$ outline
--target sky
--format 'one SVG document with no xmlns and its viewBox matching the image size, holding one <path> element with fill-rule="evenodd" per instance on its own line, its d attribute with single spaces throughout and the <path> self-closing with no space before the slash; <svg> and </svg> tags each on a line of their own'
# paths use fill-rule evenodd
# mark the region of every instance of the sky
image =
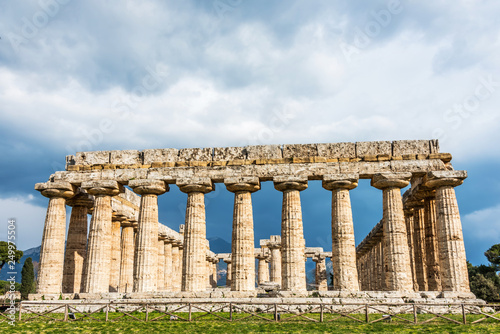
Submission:
<svg viewBox="0 0 500 334">
<path fill-rule="evenodd" d="M 416 1 L 274 1 L 270 0 L 98 1 L 45 0 L 35 1 L 5 1 L 0 2 L 0 241 L 7 239 L 7 219 L 16 218 L 17 247 L 24 249 L 40 245 L 48 200 L 34 190 L 34 183 L 46 181 L 53 172 L 64 168 L 65 156 L 81 151 L 163 148 L 242 146 L 246 145 L 418 139 L 439 139 L 442 152 L 452 153 L 454 168 L 469 171 L 469 177 L 456 191 L 462 219 L 467 257 L 473 264 L 485 263 L 484 251 L 500 240 L 499 122 L 500 92 L 500 2 L 494 0 Z M 309 188 L 301 193 L 306 245 L 331 250 L 331 193 L 322 188 L 320 181 L 310 181 Z M 382 216 L 382 193 L 364 180 L 351 192 L 356 242 L 360 242 Z M 263 239 L 280 232 L 281 195 L 269 181 L 253 197 L 255 240 Z M 234 195 L 218 183 L 215 191 L 207 195 L 207 237 L 220 237 L 230 242 Z M 175 229 L 184 222 L 186 196 L 175 186 L 159 198 L 159 221 Z"/>
</svg>

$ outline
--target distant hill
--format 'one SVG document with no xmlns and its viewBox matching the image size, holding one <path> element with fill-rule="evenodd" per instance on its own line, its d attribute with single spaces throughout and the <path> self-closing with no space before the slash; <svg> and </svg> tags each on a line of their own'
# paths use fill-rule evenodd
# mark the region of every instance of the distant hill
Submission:
<svg viewBox="0 0 500 334">
<path fill-rule="evenodd" d="M 16 278 L 16 282 L 21 283 L 21 271 L 24 264 L 24 261 L 29 257 L 31 257 L 35 268 L 35 273 L 37 272 L 39 260 L 40 260 L 40 252 L 41 246 L 31 248 L 27 250 L 23 251 L 23 256 L 20 260 L 20 263 L 16 263 L 16 269 L 13 271 L 17 272 Z M 7 280 L 9 277 L 10 276 L 6 273 L 11 271 L 7 269 L 7 265 L 6 264 L 0 272 L 0 280 Z"/>
<path fill-rule="evenodd" d="M 231 253 L 231 244 L 221 238 L 217 237 L 210 237 L 206 239 L 208 239 L 210 244 L 210 250 L 216 254 L 221 253 Z"/>
</svg>

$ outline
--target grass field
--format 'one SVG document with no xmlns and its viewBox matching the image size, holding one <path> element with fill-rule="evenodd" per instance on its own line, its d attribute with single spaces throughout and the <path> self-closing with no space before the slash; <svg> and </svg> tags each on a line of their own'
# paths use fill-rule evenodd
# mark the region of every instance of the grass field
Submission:
<svg viewBox="0 0 500 334">
<path fill-rule="evenodd" d="M 331 322 L 325 322 L 334 318 L 326 316 L 323 323 L 312 322 L 296 319 L 278 323 L 266 321 L 262 319 L 242 319 L 247 314 L 233 314 L 233 320 L 241 319 L 241 321 L 233 322 L 228 322 L 211 315 L 207 315 L 196 321 L 188 322 L 177 320 L 169 320 L 169 317 L 164 317 L 155 321 L 144 322 L 128 317 L 118 319 L 120 313 L 114 314 L 110 313 L 109 320 L 116 320 L 108 322 L 82 319 L 75 321 L 65 322 L 39 318 L 26 322 L 16 323 L 14 327 L 5 322 L 0 322 L 0 333 L 124 333 L 277 333 L 416 333 L 500 333 L 500 322 L 492 320 L 487 320 L 478 324 L 459 325 L 447 322 L 442 319 L 436 319 L 434 323 L 421 325 L 407 324 L 403 319 L 394 319 L 390 322 L 384 321 L 372 324 L 359 323 L 347 318 L 341 318 Z M 155 319 L 163 314 L 151 311 L 149 319 Z M 96 319 L 105 320 L 105 315 L 100 313 L 92 314 Z M 419 321 L 430 319 L 432 315 L 419 315 Z M 460 321 L 462 316 L 456 315 L 446 315 L 455 320 Z M 145 320 L 144 314 L 139 312 L 132 315 Z M 478 320 L 480 316 L 468 316 L 468 321 Z M 413 315 L 403 315 L 402 318 L 411 320 Z M 370 315 L 370 320 L 377 319 L 380 315 Z M 62 314 L 52 315 L 56 319 L 62 319 Z M 221 317 L 228 318 L 228 314 L 220 313 Z M 193 318 L 202 315 L 193 313 Z M 319 315 L 315 314 L 310 318 L 315 319 Z M 364 319 L 362 315 L 358 315 L 360 320 Z"/>
</svg>

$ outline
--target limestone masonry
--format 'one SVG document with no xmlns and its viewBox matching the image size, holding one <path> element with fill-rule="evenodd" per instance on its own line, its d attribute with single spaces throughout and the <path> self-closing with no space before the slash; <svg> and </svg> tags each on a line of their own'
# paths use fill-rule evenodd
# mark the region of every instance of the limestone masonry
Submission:
<svg viewBox="0 0 500 334">
<path fill-rule="evenodd" d="M 454 188 L 460 185 L 467 176 L 466 172 L 453 170 L 450 153 L 440 153 L 437 140 L 404 140 L 400 141 L 255 146 L 214 148 L 160 149 L 82 152 L 66 157 L 66 170 L 55 172 L 46 183 L 37 183 L 34 187 L 49 199 L 43 235 L 36 298 L 56 298 L 63 294 L 80 298 L 100 298 L 113 293 L 134 298 L 142 296 L 181 297 L 206 296 L 217 287 L 217 265 L 221 259 L 227 264 L 227 297 L 255 297 L 259 291 L 307 296 L 305 262 L 309 257 L 316 263 L 315 290 L 321 294 L 329 294 L 325 260 L 330 257 L 333 267 L 333 290 L 354 296 L 364 291 L 384 291 L 402 293 L 432 292 L 432 296 L 458 296 L 462 298 L 475 298 L 470 294 L 461 223 Z M 301 192 L 307 188 L 309 180 L 321 180 L 326 194 L 331 193 L 332 252 L 325 252 L 319 247 L 306 247 L 303 230 Z M 211 251 L 206 236 L 205 195 L 215 189 L 216 183 L 224 183 L 228 191 L 234 193 L 234 209 L 232 229 L 232 249 L 230 254 L 216 254 Z M 252 193 L 260 190 L 262 182 L 271 181 L 282 198 L 281 234 L 260 241 L 260 248 L 254 248 Z M 368 179 L 382 194 L 383 217 L 359 245 L 355 246 L 350 191 L 358 186 L 359 179 Z M 158 196 L 165 196 L 173 185 L 188 195 L 185 221 L 176 232 L 158 221 Z M 66 235 L 66 205 L 72 207 L 67 240 Z M 400 190 L 410 184 L 411 188 L 403 196 Z M 90 213 L 91 221 L 87 232 L 87 217 Z"/>
</svg>

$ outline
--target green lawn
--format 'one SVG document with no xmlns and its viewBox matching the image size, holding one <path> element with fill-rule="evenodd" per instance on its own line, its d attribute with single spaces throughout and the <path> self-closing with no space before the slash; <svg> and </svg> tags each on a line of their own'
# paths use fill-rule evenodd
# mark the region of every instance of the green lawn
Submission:
<svg viewBox="0 0 500 334">
<path fill-rule="evenodd" d="M 128 317 L 117 319 L 123 314 L 117 313 L 109 313 L 109 320 L 116 320 L 105 322 L 81 318 L 83 314 L 77 314 L 78 321 L 65 322 L 39 318 L 26 322 L 16 323 L 14 327 L 5 322 L 0 322 L 0 333 L 119 333 L 261 333 L 396 333 L 500 333 L 500 322 L 492 320 L 486 320 L 478 324 L 461 325 L 449 323 L 442 319 L 434 320 L 432 324 L 416 325 L 405 323 L 404 318 L 413 321 L 413 315 L 406 314 L 401 316 L 403 319 L 395 319 L 391 322 L 383 321 L 373 324 L 360 323 L 348 318 L 333 319 L 336 317 L 330 314 L 325 314 L 324 323 L 311 322 L 297 318 L 290 319 L 286 322 L 268 322 L 262 319 L 251 318 L 243 319 L 249 314 L 233 313 L 233 320 L 241 319 L 241 321 L 231 322 L 225 321 L 212 315 L 206 315 L 193 322 L 187 322 L 179 320 L 170 320 L 168 316 L 152 321 L 144 322 Z M 152 312 L 148 315 L 150 320 L 160 317 L 164 313 Z M 145 319 L 145 313 L 135 311 L 132 315 L 140 319 Z M 430 315 L 418 315 L 418 322 L 433 318 Z M 105 319 L 104 313 L 96 313 L 91 316 L 101 320 Z M 455 320 L 461 321 L 461 315 L 445 315 Z M 471 321 L 478 320 L 479 316 L 469 315 L 466 320 Z M 222 317 L 229 319 L 229 313 L 217 313 Z M 50 315 L 57 319 L 62 320 L 63 314 Z M 319 314 L 307 315 L 313 319 L 319 320 Z M 380 315 L 370 314 L 370 320 L 376 320 Z M 200 317 L 204 313 L 192 313 L 193 318 Z M 363 322 L 364 315 L 353 316 Z M 266 314 L 265 318 L 272 319 L 272 315 Z M 283 315 L 282 320 L 290 317 L 290 315 Z M 178 315 L 187 318 L 187 314 L 183 313 Z M 27 319 L 29 315 L 23 315 L 23 319 Z"/>
</svg>

